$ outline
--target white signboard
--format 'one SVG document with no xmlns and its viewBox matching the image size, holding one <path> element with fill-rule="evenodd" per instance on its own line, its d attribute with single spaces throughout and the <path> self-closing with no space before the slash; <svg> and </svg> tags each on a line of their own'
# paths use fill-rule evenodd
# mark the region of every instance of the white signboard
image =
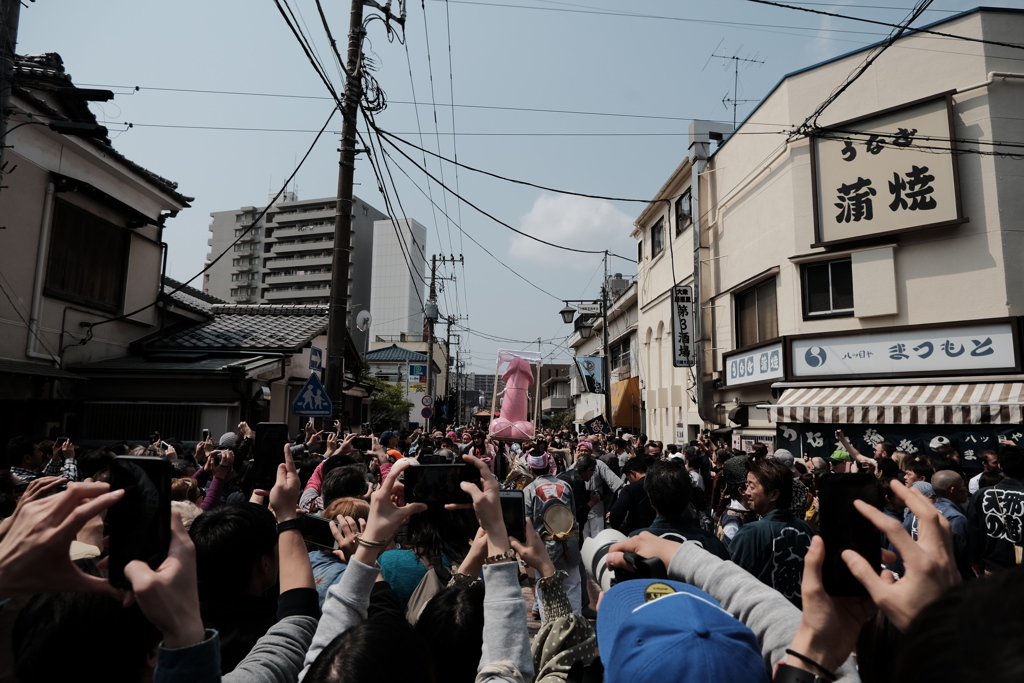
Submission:
<svg viewBox="0 0 1024 683">
<path fill-rule="evenodd" d="M 729 356 L 724 359 L 725 384 L 730 387 L 767 381 L 784 378 L 783 355 L 782 341 L 750 351 Z"/>
<path fill-rule="evenodd" d="M 792 377 L 808 377 L 929 373 L 1013 370 L 1018 365 L 1013 330 L 1010 322 L 996 322 L 982 325 L 894 330 L 865 334 L 854 334 L 791 340 L 790 372 Z"/>
<path fill-rule="evenodd" d="M 951 125 L 947 97 L 943 96 L 888 112 L 822 129 L 812 140 L 816 195 L 816 244 L 830 243 L 945 224 L 960 222 L 962 217 L 957 191 L 956 155 L 951 152 Z"/>
<path fill-rule="evenodd" d="M 675 442 L 678 444 L 684 444 L 687 442 L 686 433 L 686 427 L 685 423 L 679 423 L 677 422 L 675 426 Z"/>
<path fill-rule="evenodd" d="M 678 285 L 673 288 L 672 299 L 673 360 L 674 367 L 694 367 L 696 363 L 695 336 L 695 305 L 692 286 L 686 285 Z"/>
</svg>

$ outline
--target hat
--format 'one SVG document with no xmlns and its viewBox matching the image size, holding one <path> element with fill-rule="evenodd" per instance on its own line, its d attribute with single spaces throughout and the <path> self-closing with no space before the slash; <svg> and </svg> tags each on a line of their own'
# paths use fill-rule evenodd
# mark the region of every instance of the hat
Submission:
<svg viewBox="0 0 1024 683">
<path fill-rule="evenodd" d="M 838 449 L 832 453 L 829 459 L 834 463 L 844 463 L 849 462 L 852 460 L 850 455 L 846 450 Z"/>
<path fill-rule="evenodd" d="M 915 489 L 927 497 L 934 498 L 935 494 L 933 486 L 929 482 L 920 481 L 912 483 L 911 488 Z"/>
<path fill-rule="evenodd" d="M 580 440 L 577 445 L 577 449 L 581 448 L 585 448 L 593 452 L 593 445 L 590 441 L 584 440 Z"/>
<path fill-rule="evenodd" d="M 788 449 L 779 449 L 774 452 L 774 458 L 789 468 L 791 472 L 797 472 L 794 463 L 794 456 Z"/>
<path fill-rule="evenodd" d="M 545 453 L 541 452 L 533 451 L 526 457 L 527 465 L 532 469 L 537 470 L 541 470 L 549 468 L 550 464 L 549 456 Z"/>
<path fill-rule="evenodd" d="M 746 481 L 748 456 L 734 456 L 725 461 L 722 467 L 723 475 L 726 484 L 739 484 Z"/>
<path fill-rule="evenodd" d="M 769 676 L 754 633 L 740 621 L 722 609 L 718 602 L 705 592 L 683 583 L 666 580 L 635 579 L 617 583 L 603 596 L 598 613 L 597 626 L 598 645 L 607 680 L 622 683 L 680 680 L 680 672 L 685 672 L 686 679 L 712 683 L 768 682 Z"/>
<path fill-rule="evenodd" d="M 237 435 L 232 432 L 228 432 L 221 435 L 218 441 L 218 447 L 222 449 L 234 449 L 237 441 Z"/>
<path fill-rule="evenodd" d="M 385 431 L 380 435 L 379 439 L 382 446 L 387 447 L 389 440 L 393 437 L 397 436 L 396 432 L 389 431 Z"/>
</svg>

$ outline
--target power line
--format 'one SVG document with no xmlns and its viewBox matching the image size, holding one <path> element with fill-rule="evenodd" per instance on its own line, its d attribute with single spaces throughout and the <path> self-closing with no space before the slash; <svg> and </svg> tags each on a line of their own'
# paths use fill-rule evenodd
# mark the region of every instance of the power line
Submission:
<svg viewBox="0 0 1024 683">
<path fill-rule="evenodd" d="M 569 252 L 595 254 L 607 254 L 632 263 L 633 259 L 605 250 L 588 250 L 575 248 L 557 244 L 534 236 L 518 229 L 492 215 L 460 195 L 458 195 L 430 174 L 428 170 L 418 164 L 394 143 L 389 141 L 392 147 L 424 173 L 432 178 L 448 191 L 463 201 L 472 208 L 502 226 L 524 237 L 542 244 Z M 378 127 L 374 125 L 374 130 L 379 131 Z"/>
<path fill-rule="evenodd" d="M 901 33 L 908 28 L 903 25 L 860 17 L 819 10 L 776 2 L 772 0 L 745 0 L 748 2 L 832 17 L 840 18 L 899 29 Z M 910 29 L 916 33 L 920 33 L 969 42 L 1024 50 L 1024 45 L 1010 43 L 941 32 L 923 28 Z"/>
<path fill-rule="evenodd" d="M 452 131 L 456 131 L 454 92 L 453 62 L 451 38 L 450 6 L 446 1 L 445 6 L 446 29 L 449 75 L 449 89 L 451 109 Z M 461 264 L 463 277 L 463 291 L 466 296 L 467 314 L 468 318 L 468 291 L 465 286 L 465 265 L 463 260 Z M 456 192 L 460 194 L 459 167 L 455 165 L 455 182 Z M 458 161 L 457 137 L 453 135 L 452 141 L 453 147 L 453 155 L 456 162 Z M 456 200 L 456 206 L 459 223 L 462 223 L 461 200 Z M 459 231 L 460 253 L 464 252 L 463 234 Z M 456 281 L 456 301 L 459 305 L 458 283 Z"/>
<path fill-rule="evenodd" d="M 40 345 L 54 358 L 61 360 L 61 356 L 53 351 L 40 336 L 37 331 L 33 329 L 30 323 L 22 315 L 11 296 L 1 282 L 0 289 L 6 298 L 10 303 L 15 314 L 21 321 Z"/>
<path fill-rule="evenodd" d="M 181 291 L 190 283 L 200 277 L 218 262 L 260 222 L 267 212 L 284 192 L 308 158 L 336 112 L 337 108 L 332 108 L 329 116 L 300 161 L 274 197 L 262 210 L 249 226 L 244 229 L 219 255 L 208 263 L 194 276 L 184 281 L 170 292 L 158 298 L 151 303 L 141 307 L 129 313 L 95 323 L 89 323 L 86 340 L 91 339 L 93 329 L 98 326 L 121 320 L 127 319 L 154 306 L 164 298 L 168 298 Z"/>
</svg>

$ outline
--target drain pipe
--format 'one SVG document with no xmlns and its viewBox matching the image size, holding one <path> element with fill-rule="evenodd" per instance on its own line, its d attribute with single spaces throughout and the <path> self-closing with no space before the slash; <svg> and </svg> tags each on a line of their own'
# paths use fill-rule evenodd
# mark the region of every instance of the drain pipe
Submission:
<svg viewBox="0 0 1024 683">
<path fill-rule="evenodd" d="M 60 359 L 48 353 L 39 352 L 36 348 L 36 344 L 39 333 L 43 293 L 43 289 L 46 261 L 50 239 L 55 187 L 53 182 L 49 181 L 46 186 L 39 237 L 28 326 L 28 332 L 25 350 L 26 357 L 41 360 L 47 360 L 60 367 Z"/>
</svg>

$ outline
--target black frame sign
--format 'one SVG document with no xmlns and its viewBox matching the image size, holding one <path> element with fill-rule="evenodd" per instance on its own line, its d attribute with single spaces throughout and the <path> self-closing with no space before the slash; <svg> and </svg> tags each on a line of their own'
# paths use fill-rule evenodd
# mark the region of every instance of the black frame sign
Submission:
<svg viewBox="0 0 1024 683">
<path fill-rule="evenodd" d="M 944 93 L 816 130 L 810 144 L 815 232 L 815 247 L 855 242 L 917 230 L 950 226 L 966 222 L 962 208 L 954 131 L 952 93 Z"/>
</svg>

